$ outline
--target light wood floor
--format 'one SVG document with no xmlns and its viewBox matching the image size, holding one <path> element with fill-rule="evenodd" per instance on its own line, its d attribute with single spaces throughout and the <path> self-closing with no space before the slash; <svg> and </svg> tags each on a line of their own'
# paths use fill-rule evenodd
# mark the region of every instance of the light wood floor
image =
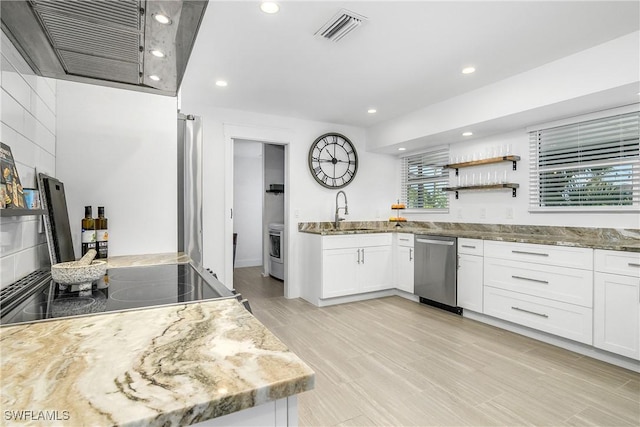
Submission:
<svg viewBox="0 0 640 427">
<path fill-rule="evenodd" d="M 239 292 L 249 299 L 255 316 L 316 372 L 316 388 L 299 396 L 299 421 L 301 426 L 402 426 L 517 426 L 526 425 L 549 426 L 640 426 L 640 374 L 636 373 L 493 327 L 397 297 L 392 297 L 322 308 L 318 308 L 301 299 L 284 300 L 282 282 L 260 276 L 260 267 L 235 269 L 234 283 Z"/>
</svg>

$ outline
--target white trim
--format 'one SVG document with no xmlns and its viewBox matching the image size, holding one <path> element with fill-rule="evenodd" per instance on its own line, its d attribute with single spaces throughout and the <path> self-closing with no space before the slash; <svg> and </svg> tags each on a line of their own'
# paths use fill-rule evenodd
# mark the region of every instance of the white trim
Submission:
<svg viewBox="0 0 640 427">
<path fill-rule="evenodd" d="M 589 345 L 570 340 L 526 327 L 496 318 L 480 313 L 464 309 L 463 312 L 463 317 L 472 320 L 487 324 L 540 341 L 583 355 L 637 372 L 640 372 L 640 362 L 632 359 L 602 350 Z"/>
<path fill-rule="evenodd" d="M 548 129 L 558 127 L 575 124 L 582 122 L 599 119 L 611 116 L 623 114 L 640 111 L 640 102 L 618 107 L 610 109 L 602 110 L 586 114 L 567 118 L 550 122 L 541 123 L 530 126 L 525 129 L 527 133 L 544 129 Z"/>
<path fill-rule="evenodd" d="M 292 141 L 293 133 L 290 129 L 284 128 L 268 127 L 230 123 L 223 123 L 225 151 L 225 191 L 224 204 L 225 208 L 224 231 L 224 236 L 233 236 L 233 220 L 230 214 L 233 207 L 233 180 L 234 174 L 233 163 L 234 140 L 240 139 L 281 145 L 285 145 L 285 188 L 290 188 L 289 177 L 289 161 L 288 146 Z M 224 258 L 224 282 L 227 287 L 233 289 L 233 243 L 231 238 L 225 243 Z M 288 279 L 291 262 L 287 264 L 284 274 L 285 280 L 284 290 L 285 298 L 295 298 L 299 293 L 299 289 L 293 289 Z M 289 224 L 290 192 L 284 192 L 285 227 Z M 288 253 L 289 241 L 289 233 L 285 233 L 284 246 L 284 254 Z"/>
</svg>

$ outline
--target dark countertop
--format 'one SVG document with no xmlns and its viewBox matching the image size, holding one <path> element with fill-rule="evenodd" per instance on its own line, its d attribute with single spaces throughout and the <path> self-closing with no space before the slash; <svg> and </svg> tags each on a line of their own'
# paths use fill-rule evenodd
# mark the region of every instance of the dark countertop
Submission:
<svg viewBox="0 0 640 427">
<path fill-rule="evenodd" d="M 396 224 L 385 221 L 368 221 L 366 222 L 342 222 L 337 230 L 332 222 L 299 223 L 297 229 L 301 232 L 322 235 L 339 235 L 395 232 L 417 234 L 424 234 L 499 241 L 589 248 L 635 252 L 640 252 L 640 229 L 615 229 L 593 228 L 537 226 L 490 224 L 446 223 L 420 222 L 413 221 Z"/>
</svg>

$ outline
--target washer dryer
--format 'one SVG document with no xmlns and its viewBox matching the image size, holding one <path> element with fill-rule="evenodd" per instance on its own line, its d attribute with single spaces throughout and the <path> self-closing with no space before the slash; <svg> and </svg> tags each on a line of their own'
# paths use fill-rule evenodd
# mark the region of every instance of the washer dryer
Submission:
<svg viewBox="0 0 640 427">
<path fill-rule="evenodd" d="M 268 225 L 269 239 L 269 252 L 270 256 L 269 261 L 269 267 L 270 275 L 280 280 L 284 280 L 284 224 L 278 223 L 271 223 Z"/>
</svg>

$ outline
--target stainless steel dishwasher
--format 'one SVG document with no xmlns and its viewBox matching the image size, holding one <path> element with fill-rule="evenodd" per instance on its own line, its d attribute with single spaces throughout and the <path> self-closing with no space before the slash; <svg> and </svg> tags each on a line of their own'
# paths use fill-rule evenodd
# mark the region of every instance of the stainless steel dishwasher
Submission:
<svg viewBox="0 0 640 427">
<path fill-rule="evenodd" d="M 420 302 L 438 307 L 458 314 L 462 314 L 462 308 L 457 307 L 457 238 L 453 237 L 422 235 L 415 235 L 414 280 L 414 293 L 420 297 Z"/>
</svg>

